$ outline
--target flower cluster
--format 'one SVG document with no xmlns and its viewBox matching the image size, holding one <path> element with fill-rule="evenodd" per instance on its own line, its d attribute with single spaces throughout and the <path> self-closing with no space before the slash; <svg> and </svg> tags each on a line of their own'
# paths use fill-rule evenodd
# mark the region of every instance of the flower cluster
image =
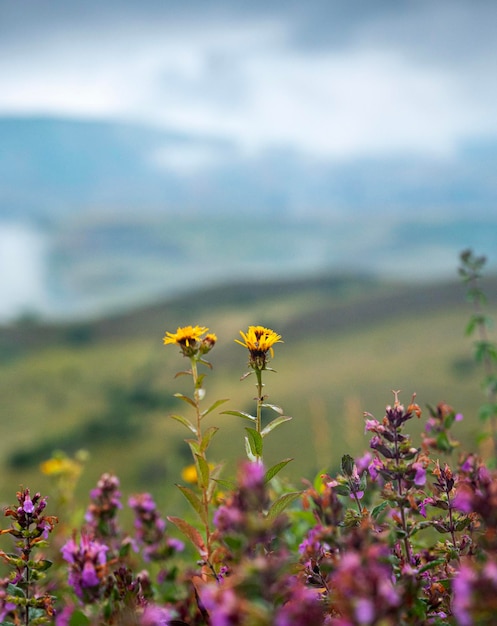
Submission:
<svg viewBox="0 0 497 626">
<path fill-rule="evenodd" d="M 204 375 L 198 371 L 217 339 L 205 326 L 186 326 L 165 334 L 164 343 L 179 346 L 182 354 L 190 360 L 193 388 L 193 395 L 176 394 L 194 416 L 172 415 L 188 432 L 192 463 L 183 469 L 180 491 L 194 511 L 193 519 L 161 515 L 151 493 L 138 493 L 127 499 L 135 524 L 129 535 L 123 528 L 120 482 L 115 475 L 104 473 L 92 491 L 82 526 L 71 535 L 55 558 L 61 557 L 68 572 L 67 579 L 43 580 L 52 563 L 44 554 L 36 559 L 34 549 L 49 549 L 49 537 L 58 520 L 45 514 L 47 499 L 24 488 L 17 493 L 17 504 L 4 510 L 11 526 L 0 533 L 14 538 L 15 552 L 0 552 L 0 557 L 10 569 L 10 576 L 0 579 L 0 622 L 30 626 L 51 622 L 61 626 L 83 624 L 150 626 L 356 626 L 465 626 L 494 624 L 497 607 L 497 472 L 471 452 L 455 457 L 457 444 L 450 431 L 463 417 L 444 402 L 431 409 L 419 446 L 405 429 L 412 419 L 422 415 L 414 396 L 406 407 L 396 391 L 381 420 L 365 413 L 365 433 L 370 436 L 369 449 L 357 458 L 344 454 L 338 467 L 330 467 L 298 492 L 277 476 L 291 458 L 267 467 L 263 461 L 263 439 L 288 419 L 278 406 L 268 403 L 262 379 L 281 336 L 265 326 L 249 326 L 237 343 L 248 349 L 250 373 L 257 379 L 256 416 L 242 411 L 223 411 L 249 420 L 252 426 L 245 428 L 248 462 L 240 463 L 236 480 L 220 479 L 222 464 L 211 462 L 206 455 L 218 426 L 204 427 L 204 421 L 226 400 L 218 400 L 204 408 Z M 79 473 L 62 456 L 44 466 L 48 474 L 76 477 Z M 166 519 L 189 541 L 188 545 L 166 533 Z M 276 418 L 266 421 L 266 410 L 278 413 Z"/>
<path fill-rule="evenodd" d="M 115 476 L 106 472 L 100 478 L 95 488 L 91 490 L 90 495 L 91 501 L 86 511 L 85 518 L 87 526 L 86 532 L 93 536 L 105 539 L 117 538 L 119 535 L 119 531 L 117 519 L 117 513 L 122 507 L 121 498 L 121 494 L 119 490 L 119 479 Z"/>
<path fill-rule="evenodd" d="M 17 506 L 5 508 L 4 514 L 12 520 L 9 528 L 0 531 L 0 535 L 9 534 L 15 539 L 16 553 L 0 551 L 0 557 L 12 569 L 10 577 L 0 581 L 0 613 L 3 619 L 8 615 L 13 621 L 29 623 L 29 619 L 36 619 L 43 623 L 50 620 L 54 613 L 52 596 L 44 589 L 40 587 L 34 592 L 31 588 L 31 580 L 41 580 L 52 563 L 43 556 L 35 558 L 33 551 L 44 547 L 49 536 L 58 521 L 55 516 L 48 516 L 44 514 L 47 503 L 47 499 L 37 492 L 32 497 L 28 488 L 17 491 Z"/>
<path fill-rule="evenodd" d="M 128 504 L 135 514 L 135 523 L 134 521 L 135 532 L 134 541 L 136 545 L 143 548 L 143 556 L 146 561 L 155 560 L 164 560 L 172 556 L 176 552 L 181 552 L 184 548 L 184 544 L 177 539 L 170 537 L 166 537 L 165 531 L 166 527 L 166 522 L 159 514 L 153 497 L 148 493 L 143 493 L 130 497 Z"/>
<path fill-rule="evenodd" d="M 225 551 L 225 567 L 216 580 L 202 584 L 199 589 L 200 599 L 212 625 L 236 624 L 252 624 L 288 626 L 304 626 L 309 623 L 320 624 L 323 617 L 322 604 L 318 593 L 308 587 L 292 570 L 292 558 L 284 538 L 289 519 L 283 514 L 272 514 L 271 499 L 266 479 L 266 473 L 262 463 L 245 462 L 240 466 L 236 487 L 225 503 L 218 508 L 214 520 L 219 540 Z"/>
<path fill-rule="evenodd" d="M 91 539 L 88 535 L 82 534 L 78 543 L 73 536 L 62 548 L 62 553 L 63 559 L 70 565 L 68 582 L 78 597 L 82 600 L 89 603 L 94 602 L 102 596 L 104 588 L 102 582 L 105 581 L 107 570 L 107 554 L 109 547 L 100 541 Z"/>
<path fill-rule="evenodd" d="M 209 328 L 198 326 L 193 326 L 179 327 L 175 333 L 167 332 L 163 340 L 164 345 L 174 344 L 179 346 L 183 355 L 190 358 L 207 354 L 215 344 L 217 340 L 216 334 L 208 333 Z"/>
<path fill-rule="evenodd" d="M 58 520 L 53 516 L 46 516 L 42 514 L 45 509 L 47 504 L 47 499 L 38 493 L 31 497 L 29 488 L 17 492 L 18 507 L 14 508 L 7 507 L 3 513 L 12 519 L 13 523 L 9 529 L 0 531 L 0 534 L 8 533 L 17 538 L 22 538 L 26 536 L 26 532 L 29 532 L 31 541 L 41 538 L 47 539 L 49 534 L 53 529 Z"/>
<path fill-rule="evenodd" d="M 217 509 L 214 515 L 214 525 L 223 537 L 232 536 L 237 536 L 236 549 L 251 553 L 255 545 L 268 545 L 274 535 L 275 529 L 274 522 L 270 522 L 265 516 L 263 512 L 268 510 L 270 504 L 269 495 L 264 481 L 265 471 L 263 464 L 246 462 L 240 466 L 238 477 L 238 487 Z"/>
</svg>

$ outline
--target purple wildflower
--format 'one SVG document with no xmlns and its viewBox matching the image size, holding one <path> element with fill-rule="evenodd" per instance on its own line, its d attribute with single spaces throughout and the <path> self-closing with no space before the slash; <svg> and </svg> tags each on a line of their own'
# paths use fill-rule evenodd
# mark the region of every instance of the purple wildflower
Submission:
<svg viewBox="0 0 497 626">
<path fill-rule="evenodd" d="M 388 616 L 396 614 L 401 601 L 399 591 L 394 587 L 392 567 L 388 563 L 389 552 L 387 546 L 375 545 L 361 547 L 360 551 L 350 549 L 344 552 L 341 559 L 336 563 L 336 568 L 331 575 L 330 581 L 338 611 L 344 619 L 349 619 L 351 624 L 369 624 L 378 623 Z M 359 621 L 360 616 L 370 621 Z"/>
<path fill-rule="evenodd" d="M 134 512 L 135 516 L 135 543 L 139 546 L 143 546 L 143 555 L 146 561 L 164 559 L 176 552 L 184 549 L 184 544 L 180 540 L 166 538 L 165 534 L 166 526 L 166 521 L 162 518 L 157 510 L 156 504 L 150 493 L 142 493 L 130 497 L 128 503 Z"/>
<path fill-rule="evenodd" d="M 109 549 L 107 545 L 103 544 L 96 540 L 92 540 L 88 535 L 82 534 L 78 545 L 73 537 L 62 547 L 61 552 L 64 560 L 70 564 L 69 583 L 73 588 L 77 596 L 84 601 L 93 601 L 97 599 L 101 596 L 102 590 L 100 584 L 103 579 L 107 559 L 106 554 Z"/>
<path fill-rule="evenodd" d="M 432 505 L 435 503 L 435 499 L 432 497 L 427 497 L 423 499 L 423 500 L 419 505 L 419 509 L 418 507 L 419 512 L 422 516 L 426 518 L 427 515 L 426 510 L 427 505 Z"/>
<path fill-rule="evenodd" d="M 303 586 L 297 579 L 291 579 L 289 594 L 289 600 L 278 609 L 274 621 L 275 626 L 306 626 L 309 624 L 322 624 L 323 620 L 323 606 L 320 597 L 316 591 Z"/>
<path fill-rule="evenodd" d="M 426 469 L 423 463 L 419 462 L 412 463 L 412 469 L 415 469 L 414 484 L 417 486 L 424 486 L 426 483 Z"/>
<path fill-rule="evenodd" d="M 370 476 L 373 481 L 376 481 L 380 472 L 380 471 L 384 469 L 384 464 L 379 458 L 375 456 L 372 460 L 369 465 L 368 470 Z"/>
<path fill-rule="evenodd" d="M 119 533 L 117 521 L 117 512 L 122 508 L 121 499 L 121 495 L 119 489 L 119 481 L 117 477 L 108 473 L 104 473 L 99 480 L 96 487 L 90 493 L 91 502 L 86 512 L 85 517 L 87 524 L 89 533 L 101 538 L 117 538 Z"/>
<path fill-rule="evenodd" d="M 459 626 L 472 626 L 474 623 L 470 612 L 472 600 L 472 588 L 476 578 L 476 574 L 469 566 L 462 565 L 459 570 L 452 583 L 453 593 L 452 610 L 458 622 Z"/>
<path fill-rule="evenodd" d="M 237 626 L 242 624 L 242 600 L 235 593 L 233 589 L 225 586 L 224 585 L 205 585 L 202 589 L 200 595 L 201 602 L 209 614 L 211 626 Z"/>
<path fill-rule="evenodd" d="M 145 608 L 141 617 L 140 626 L 167 626 L 173 617 L 173 616 L 170 610 L 164 607 L 160 607 L 156 605 L 149 604 Z"/>
<path fill-rule="evenodd" d="M 465 485 L 461 485 L 458 489 L 456 494 L 453 500 L 453 504 L 454 508 L 464 513 L 468 514 L 473 511 L 473 495 L 471 489 Z"/>
<path fill-rule="evenodd" d="M 265 472 L 264 465 L 259 461 L 257 462 L 245 462 L 242 466 L 239 473 L 239 484 L 241 488 L 249 489 L 258 488 L 264 480 Z"/>
<path fill-rule="evenodd" d="M 0 619 L 2 623 L 4 622 L 9 613 L 16 609 L 16 604 L 10 601 L 10 599 L 8 596 L 7 589 L 8 585 L 12 582 L 9 578 L 0 579 Z"/>
<path fill-rule="evenodd" d="M 74 605 L 70 604 L 66 604 L 62 609 L 63 610 L 58 611 L 56 616 L 55 623 L 56 626 L 69 626 L 73 614 L 75 609 Z"/>
</svg>

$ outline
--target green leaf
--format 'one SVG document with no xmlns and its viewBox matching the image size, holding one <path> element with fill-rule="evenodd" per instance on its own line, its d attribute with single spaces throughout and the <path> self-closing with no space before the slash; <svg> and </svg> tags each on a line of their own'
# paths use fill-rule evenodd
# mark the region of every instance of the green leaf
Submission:
<svg viewBox="0 0 497 626">
<path fill-rule="evenodd" d="M 447 434 L 447 433 L 443 431 L 439 433 L 438 432 L 436 439 L 436 443 L 438 448 L 443 451 L 446 452 L 450 452 L 453 448 L 452 444 L 451 444 Z"/>
<path fill-rule="evenodd" d="M 254 456 L 258 457 L 262 457 L 263 447 L 263 442 L 261 434 L 252 428 L 246 427 L 245 429 L 248 435 L 248 439 L 251 451 Z"/>
<path fill-rule="evenodd" d="M 202 417 L 204 417 L 229 400 L 230 399 L 220 399 L 213 403 L 209 408 L 202 412 Z"/>
<path fill-rule="evenodd" d="M 245 412 L 230 410 L 226 411 L 221 412 L 222 415 L 232 415 L 246 419 L 248 419 L 255 422 L 256 421 L 256 417 L 251 415 Z"/>
<path fill-rule="evenodd" d="M 456 521 L 455 527 L 458 532 L 459 532 L 463 530 L 469 526 L 471 522 L 472 521 L 470 517 L 464 517 Z"/>
<path fill-rule="evenodd" d="M 262 404 L 262 407 L 269 408 L 271 409 L 280 415 L 283 415 L 283 409 L 277 405 L 266 403 Z"/>
<path fill-rule="evenodd" d="M 119 557 L 124 559 L 126 557 L 130 554 L 131 548 L 131 543 L 122 543 L 120 547 L 119 548 L 118 553 Z"/>
<path fill-rule="evenodd" d="M 200 446 L 200 452 L 205 452 L 207 449 L 214 435 L 218 432 L 219 428 L 214 426 L 212 426 L 207 429 L 203 435 L 202 440 Z"/>
<path fill-rule="evenodd" d="M 219 479 L 215 478 L 217 479 L 213 479 L 216 484 L 223 489 L 227 491 L 231 491 L 235 489 L 236 489 L 236 482 L 225 479 Z"/>
<path fill-rule="evenodd" d="M 47 559 L 40 559 L 42 560 L 35 561 L 33 565 L 33 569 L 37 571 L 42 572 L 48 570 L 53 564 L 53 562 Z"/>
<path fill-rule="evenodd" d="M 479 362 L 484 362 L 485 358 L 489 358 L 496 362 L 497 358 L 497 353 L 495 345 L 490 342 L 486 341 L 476 341 L 475 344 L 475 359 Z"/>
<path fill-rule="evenodd" d="M 181 376 L 188 375 L 192 375 L 192 371 L 190 370 L 182 370 L 184 371 L 180 371 L 175 374 L 174 378 L 177 378 Z"/>
<path fill-rule="evenodd" d="M 200 454 L 200 446 L 197 440 L 191 439 L 185 439 L 185 441 L 189 446 L 191 451 L 194 456 L 198 454 Z"/>
<path fill-rule="evenodd" d="M 26 598 L 24 590 L 16 585 L 11 584 L 13 583 L 8 583 L 7 588 L 7 593 L 15 597 Z"/>
<path fill-rule="evenodd" d="M 183 494 L 198 515 L 201 521 L 205 524 L 206 522 L 206 513 L 201 501 L 199 497 L 194 493 L 192 489 L 181 485 L 176 485 Z"/>
<path fill-rule="evenodd" d="M 341 469 L 344 475 L 348 477 L 351 477 L 353 473 L 354 464 L 354 460 L 352 456 L 348 454 L 346 454 L 342 456 L 341 463 Z"/>
<path fill-rule="evenodd" d="M 211 501 L 212 497 L 217 486 L 219 486 L 218 479 L 223 469 L 224 465 L 223 463 L 220 463 L 210 470 L 209 483 L 207 491 L 207 497 L 209 502 Z"/>
<path fill-rule="evenodd" d="M 170 417 L 175 420 L 181 423 L 182 424 L 196 435 L 197 435 L 197 430 L 193 423 L 187 418 L 186 418 L 181 415 L 175 414 L 171 414 Z"/>
<path fill-rule="evenodd" d="M 249 460 L 253 462 L 257 461 L 257 457 L 252 452 L 248 436 L 245 436 L 244 440 L 246 453 Z"/>
<path fill-rule="evenodd" d="M 87 626 L 90 624 L 90 620 L 81 610 L 77 609 L 72 612 L 69 622 L 68 626 Z"/>
<path fill-rule="evenodd" d="M 479 416 L 480 420 L 485 421 L 491 418 L 497 414 L 497 405 L 490 403 L 486 403 L 481 406 L 479 410 Z"/>
<path fill-rule="evenodd" d="M 196 408 L 196 404 L 194 400 L 191 398 L 180 393 L 175 393 L 174 396 L 175 397 L 180 399 L 184 401 L 189 404 L 195 408 Z"/>
<path fill-rule="evenodd" d="M 267 516 L 268 519 L 273 520 L 279 515 L 293 502 L 300 497 L 302 492 L 300 491 L 298 492 L 291 492 L 284 494 L 277 499 L 272 505 L 269 510 Z"/>
<path fill-rule="evenodd" d="M 470 336 L 474 333 L 477 326 L 477 323 L 473 316 L 467 324 L 465 328 L 464 334 L 469 337 Z"/>
<path fill-rule="evenodd" d="M 439 558 L 431 561 L 427 563 L 419 568 L 418 573 L 420 574 L 426 571 L 437 568 L 439 565 L 443 565 L 446 561 L 446 559 L 444 558 Z"/>
<path fill-rule="evenodd" d="M 384 501 L 372 509 L 371 516 L 376 520 L 388 505 L 388 502 Z"/>
<path fill-rule="evenodd" d="M 335 486 L 334 485 L 333 489 L 337 494 L 341 495 L 346 496 L 350 495 L 350 488 L 348 484 L 339 484 Z"/>
<path fill-rule="evenodd" d="M 264 482 L 267 483 L 279 473 L 287 464 L 293 460 L 292 458 L 287 458 L 274 465 L 267 470 L 264 478 Z"/>
<path fill-rule="evenodd" d="M 210 474 L 210 470 L 207 462 L 203 456 L 196 454 L 196 463 L 198 468 L 199 474 L 199 488 L 205 488 L 208 486 Z"/>
<path fill-rule="evenodd" d="M 288 421 L 292 419 L 292 417 L 288 416 L 281 416 L 276 418 L 269 423 L 265 427 L 261 432 L 262 437 L 264 437 L 270 432 L 283 423 Z"/>
<path fill-rule="evenodd" d="M 204 559 L 207 553 L 204 541 L 199 531 L 187 522 L 181 518 L 173 516 L 168 516 L 167 519 L 177 527 L 192 543 L 198 551 Z"/>
</svg>

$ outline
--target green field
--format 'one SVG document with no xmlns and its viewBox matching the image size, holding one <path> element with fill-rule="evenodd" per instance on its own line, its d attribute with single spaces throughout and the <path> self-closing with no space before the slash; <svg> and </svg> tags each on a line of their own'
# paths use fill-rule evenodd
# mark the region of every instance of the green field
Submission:
<svg viewBox="0 0 497 626">
<path fill-rule="evenodd" d="M 481 390 L 482 370 L 472 362 L 472 341 L 463 335 L 471 310 L 460 283 L 419 285 L 386 283 L 367 278 L 334 276 L 288 282 L 230 285 L 193 293 L 147 308 L 104 319 L 60 325 L 39 325 L 29 321 L 0 329 L 1 457 L 0 502 L 12 502 L 20 485 L 49 490 L 47 479 L 39 474 L 38 464 L 60 448 L 71 454 L 83 447 L 91 454 L 77 493 L 82 499 L 104 470 L 114 472 L 120 477 L 124 496 L 136 491 L 151 491 L 170 514 L 183 506 L 182 497 L 172 486 L 180 480 L 181 467 L 189 462 L 188 449 L 182 439 L 189 433 L 167 415 L 173 412 L 188 412 L 188 406 L 172 396 L 176 392 L 189 393 L 189 377 L 174 378 L 176 372 L 188 366 L 175 347 L 161 345 L 164 332 L 191 323 L 207 326 L 218 335 L 218 343 L 209 356 L 214 368 L 208 372 L 206 407 L 220 397 L 230 399 L 221 409 L 253 411 L 254 379 L 239 380 L 246 370 L 247 354 L 234 340 L 250 324 L 261 324 L 273 328 L 283 336 L 272 363 L 278 373 L 267 373 L 265 380 L 269 401 L 279 405 L 294 419 L 272 433 L 266 440 L 265 457 L 268 464 L 289 456 L 295 459 L 282 473 L 297 486 L 301 476 L 312 478 L 317 471 L 338 465 L 342 453 L 358 454 L 367 448 L 363 412 L 368 411 L 381 419 L 385 405 L 392 400 L 391 389 L 402 389 L 401 400 L 407 403 L 415 391 L 421 408 L 444 401 L 465 415 L 464 421 L 456 425 L 455 434 L 470 449 L 477 449 L 478 407 L 485 400 Z M 209 451 L 213 460 L 225 460 L 229 466 L 244 455 L 243 436 L 246 422 L 237 417 L 212 413 L 207 424 L 221 427 Z M 490 297 L 497 292 L 497 280 L 489 278 L 484 285 Z M 491 300 L 489 314 L 496 309 Z M 420 432 L 422 421 L 414 425 Z"/>
</svg>

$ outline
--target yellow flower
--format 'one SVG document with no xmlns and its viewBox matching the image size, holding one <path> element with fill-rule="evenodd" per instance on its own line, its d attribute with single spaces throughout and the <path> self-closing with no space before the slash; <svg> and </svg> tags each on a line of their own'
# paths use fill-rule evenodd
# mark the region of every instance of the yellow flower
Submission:
<svg viewBox="0 0 497 626">
<path fill-rule="evenodd" d="M 183 468 L 181 474 L 181 478 L 186 482 L 192 484 L 197 484 L 197 469 L 195 464 L 191 464 Z M 215 467 L 215 465 L 211 463 L 208 463 L 209 469 L 211 472 Z"/>
<path fill-rule="evenodd" d="M 188 347 L 196 343 L 201 338 L 203 334 L 207 332 L 209 328 L 197 326 L 193 327 L 189 325 L 184 327 L 178 327 L 176 333 L 167 332 L 163 340 L 165 345 L 170 344 L 175 344 Z"/>
<path fill-rule="evenodd" d="M 206 354 L 210 351 L 217 341 L 217 336 L 213 333 L 208 333 L 203 339 L 201 343 L 200 350 L 202 354 Z"/>
<path fill-rule="evenodd" d="M 264 369 L 267 362 L 268 351 L 273 359 L 274 353 L 273 347 L 275 343 L 282 342 L 281 336 L 272 330 L 261 326 L 249 326 L 247 333 L 240 331 L 243 341 L 235 340 L 235 341 L 249 350 L 250 354 L 250 365 L 257 369 Z"/>
<path fill-rule="evenodd" d="M 194 463 L 183 468 L 182 472 L 181 473 L 181 477 L 184 481 L 188 483 L 195 484 L 197 481 L 197 474 L 196 465 L 195 467 Z"/>
<path fill-rule="evenodd" d="M 75 476 L 79 475 L 82 469 L 80 464 L 64 456 L 55 456 L 39 464 L 42 473 L 48 476 L 59 476 L 63 475 L 66 476 L 70 475 Z"/>
<path fill-rule="evenodd" d="M 165 345 L 170 344 L 174 344 L 179 345 L 184 355 L 190 357 L 195 356 L 199 351 L 203 354 L 207 354 L 214 345 L 217 339 L 215 334 L 211 333 L 203 337 L 209 328 L 198 326 L 192 326 L 178 327 L 176 333 L 166 332 L 163 341 Z"/>
</svg>

